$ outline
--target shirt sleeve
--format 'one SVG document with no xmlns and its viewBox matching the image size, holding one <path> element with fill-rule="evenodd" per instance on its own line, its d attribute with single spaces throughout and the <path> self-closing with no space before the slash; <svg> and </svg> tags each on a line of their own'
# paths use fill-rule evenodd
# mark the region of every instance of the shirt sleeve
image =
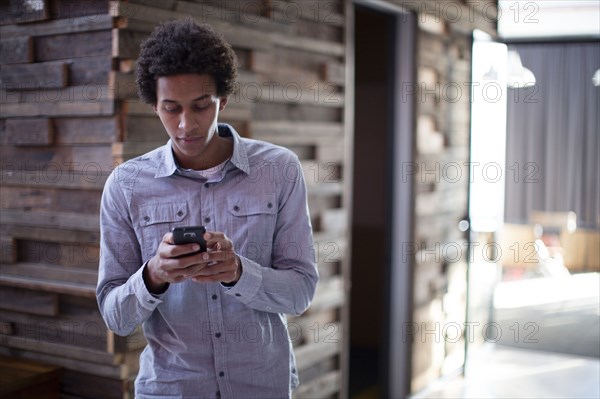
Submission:
<svg viewBox="0 0 600 399">
<path fill-rule="evenodd" d="M 297 168 L 298 172 L 295 179 L 282 179 L 282 188 L 272 250 L 272 267 L 265 267 L 245 257 L 240 256 L 242 264 L 242 274 L 237 283 L 226 291 L 228 295 L 233 295 L 248 306 L 254 309 L 268 312 L 300 315 L 308 308 L 313 298 L 318 280 L 318 273 L 315 261 L 315 254 L 311 223 L 308 210 L 306 186 L 299 160 L 294 156 L 292 161 Z"/>
<path fill-rule="evenodd" d="M 119 335 L 125 336 L 134 331 L 136 327 L 147 319 L 161 302 L 160 296 L 153 295 L 148 290 L 143 279 L 143 271 L 147 263 L 142 262 L 139 244 L 129 216 L 128 208 L 123 191 L 116 179 L 117 173 L 113 172 L 108 179 L 103 192 L 101 203 L 100 218 L 101 240 L 98 284 L 96 293 L 100 312 L 109 329 Z"/>
</svg>

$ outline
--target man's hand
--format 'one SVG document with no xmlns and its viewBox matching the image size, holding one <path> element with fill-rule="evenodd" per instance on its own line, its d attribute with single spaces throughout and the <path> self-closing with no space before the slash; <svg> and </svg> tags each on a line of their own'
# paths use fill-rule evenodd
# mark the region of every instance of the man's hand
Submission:
<svg viewBox="0 0 600 399">
<path fill-rule="evenodd" d="M 208 263 L 202 268 L 191 278 L 196 282 L 220 282 L 230 284 L 237 282 L 241 276 L 242 270 L 241 262 L 235 252 L 233 243 L 224 233 L 218 232 L 208 232 L 203 235 L 207 243 L 208 252 L 201 254 L 204 261 Z"/>
<path fill-rule="evenodd" d="M 144 280 L 149 291 L 156 294 L 163 293 L 170 283 L 178 283 L 190 278 L 197 282 L 213 282 L 234 283 L 238 281 L 241 274 L 241 263 L 234 250 L 233 244 L 225 234 L 218 232 L 208 232 L 203 236 L 207 242 L 208 252 L 200 253 L 194 253 L 200 249 L 198 244 L 192 244 L 174 245 L 172 233 L 165 234 L 158 248 L 157 253 L 148 263 L 144 272 Z"/>
</svg>

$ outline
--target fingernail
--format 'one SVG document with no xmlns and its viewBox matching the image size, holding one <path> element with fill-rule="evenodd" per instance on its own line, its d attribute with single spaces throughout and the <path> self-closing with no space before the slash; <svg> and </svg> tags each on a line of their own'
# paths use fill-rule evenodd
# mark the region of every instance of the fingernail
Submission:
<svg viewBox="0 0 600 399">
<path fill-rule="evenodd" d="M 203 256 L 204 261 L 205 260 L 208 260 L 209 258 L 209 256 L 206 252 Z"/>
<path fill-rule="evenodd" d="M 193 245 L 192 249 L 195 251 L 199 250 L 200 248 L 201 247 L 197 244 Z"/>
</svg>

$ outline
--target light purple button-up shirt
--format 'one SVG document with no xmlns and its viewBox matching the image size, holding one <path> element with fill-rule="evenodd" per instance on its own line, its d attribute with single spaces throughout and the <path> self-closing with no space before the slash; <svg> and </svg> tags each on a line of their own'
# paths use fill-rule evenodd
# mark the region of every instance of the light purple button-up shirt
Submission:
<svg viewBox="0 0 600 399">
<path fill-rule="evenodd" d="M 289 150 L 267 143 L 241 138 L 229 125 L 219 124 L 219 135 L 233 139 L 233 155 L 222 173 L 208 181 L 178 169 L 169 143 L 147 154 L 126 162 L 114 170 L 105 185 L 101 208 L 101 251 L 97 296 L 101 313 L 109 328 L 119 335 L 128 335 L 141 323 L 148 344 L 140 357 L 140 369 L 135 386 L 136 398 L 286 398 L 298 384 L 295 360 L 284 314 L 300 314 L 306 310 L 313 297 L 318 278 L 305 185 L 298 158 Z M 208 231 L 222 231 L 232 240 L 242 263 L 242 276 L 230 289 L 219 283 L 197 283 L 189 281 L 171 285 L 162 295 L 152 295 L 145 286 L 142 276 L 144 262 L 154 256 L 164 234 L 174 226 L 205 225 Z"/>
</svg>

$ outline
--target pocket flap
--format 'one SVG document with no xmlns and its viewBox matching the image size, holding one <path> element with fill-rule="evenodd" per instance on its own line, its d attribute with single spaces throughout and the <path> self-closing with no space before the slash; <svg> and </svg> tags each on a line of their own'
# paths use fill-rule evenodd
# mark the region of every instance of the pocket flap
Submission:
<svg viewBox="0 0 600 399">
<path fill-rule="evenodd" d="M 182 221 L 187 215 L 187 202 L 175 202 L 173 203 L 156 203 L 146 204 L 140 207 L 140 224 L 143 226 L 147 226 L 159 223 L 170 223 Z"/>
<path fill-rule="evenodd" d="M 266 194 L 262 195 L 245 196 L 241 198 L 228 198 L 227 201 L 228 211 L 235 216 L 245 216 L 259 214 L 277 214 L 278 209 L 275 194 Z"/>
</svg>

